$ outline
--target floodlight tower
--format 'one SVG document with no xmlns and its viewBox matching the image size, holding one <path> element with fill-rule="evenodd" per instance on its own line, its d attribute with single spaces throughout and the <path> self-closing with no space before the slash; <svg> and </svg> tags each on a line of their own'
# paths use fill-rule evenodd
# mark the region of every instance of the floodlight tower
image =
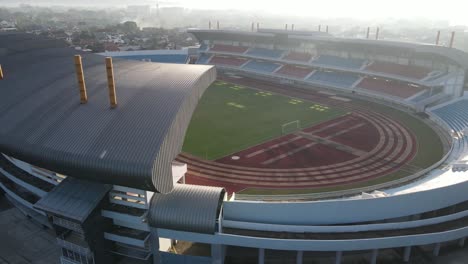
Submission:
<svg viewBox="0 0 468 264">
<path fill-rule="evenodd" d="M 156 16 L 158 19 L 160 14 L 159 13 L 159 1 L 156 1 Z"/>
</svg>

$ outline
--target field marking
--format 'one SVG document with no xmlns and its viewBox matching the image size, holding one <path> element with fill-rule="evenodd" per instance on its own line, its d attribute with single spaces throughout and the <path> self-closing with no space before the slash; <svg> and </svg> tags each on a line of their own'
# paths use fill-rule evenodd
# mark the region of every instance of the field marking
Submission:
<svg viewBox="0 0 468 264">
<path fill-rule="evenodd" d="M 335 122 L 331 124 L 324 127 L 320 128 L 316 130 L 312 130 L 311 133 L 316 133 L 321 132 L 325 130 L 336 126 L 351 120 L 350 118 L 349 120 L 349 117 L 346 118 L 337 122 Z"/>
<path fill-rule="evenodd" d="M 340 97 L 336 96 L 332 96 L 329 98 L 342 101 L 347 102 L 351 101 L 351 99 Z"/>
<path fill-rule="evenodd" d="M 299 132 L 298 134 L 302 136 L 303 134 L 307 135 L 308 137 L 303 137 L 310 139 L 308 140 L 314 140 L 310 138 L 308 138 L 309 136 L 311 137 L 315 137 L 315 142 L 307 144 L 303 146 L 287 152 L 267 160 L 261 163 L 263 165 L 267 165 L 284 158 L 292 155 L 296 153 L 312 146 L 319 143 L 316 141 L 320 141 L 316 138 L 320 138 L 309 133 Z M 364 123 L 360 123 L 360 124 L 355 125 L 346 129 L 322 138 L 320 139 L 325 141 L 331 138 L 348 132 L 354 129 L 361 127 L 365 125 Z M 360 153 L 363 154 L 367 154 L 367 152 L 364 152 L 360 150 L 355 149 L 355 151 Z M 337 145 L 341 145 L 342 144 L 336 143 Z M 329 141 L 330 145 L 332 144 Z M 360 156 L 362 155 L 358 155 L 356 156 Z"/>
<path fill-rule="evenodd" d="M 347 131 L 341 131 L 337 133 L 331 135 L 327 137 L 322 137 L 316 136 L 310 133 L 300 132 L 296 133 L 299 135 L 303 137 L 318 143 L 332 147 L 341 151 L 347 152 L 352 154 L 358 156 L 366 155 L 368 152 L 357 149 L 350 146 L 333 141 L 328 139 L 328 138 L 335 137 L 344 133 L 346 133 L 353 129 L 364 126 L 366 124 L 362 123 L 349 128 L 349 130 Z"/>
<path fill-rule="evenodd" d="M 267 165 L 272 163 L 276 161 L 284 158 L 294 154 L 298 152 L 313 146 L 317 144 L 316 142 L 312 142 L 300 147 L 282 154 L 270 159 L 265 161 L 260 164 L 265 165 Z"/>
<path fill-rule="evenodd" d="M 228 102 L 227 105 L 230 106 L 238 108 L 245 108 L 245 106 L 243 105 L 232 102 Z"/>
<path fill-rule="evenodd" d="M 299 139 L 301 138 L 301 136 L 297 136 L 293 138 L 286 141 L 284 141 L 280 143 L 275 144 L 266 148 L 262 149 L 259 150 L 251 153 L 245 156 L 246 158 L 250 158 L 263 153 L 265 152 L 289 143 Z"/>
<path fill-rule="evenodd" d="M 294 141 L 300 138 L 300 136 L 294 138 L 283 142 L 275 144 L 266 148 L 258 150 L 249 154 L 244 157 L 249 158 L 250 158 L 263 153 L 265 152 L 289 143 Z M 314 131 L 313 132 L 313 133 L 317 133 L 327 129 L 330 128 L 334 127 L 345 122 L 349 121 L 350 120 L 348 117 L 344 119 L 337 122 L 333 123 L 321 128 Z M 329 122 L 331 120 L 329 120 L 325 122 Z"/>
</svg>

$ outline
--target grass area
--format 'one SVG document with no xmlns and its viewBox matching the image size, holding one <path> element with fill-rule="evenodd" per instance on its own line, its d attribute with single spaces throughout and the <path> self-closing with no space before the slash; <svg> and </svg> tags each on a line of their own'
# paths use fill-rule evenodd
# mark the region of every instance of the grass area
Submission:
<svg viewBox="0 0 468 264">
<path fill-rule="evenodd" d="M 436 132 L 420 119 L 406 113 L 397 109 L 374 103 L 360 100 L 354 100 L 355 104 L 363 105 L 376 112 L 382 113 L 398 121 L 412 132 L 416 136 L 418 147 L 418 152 L 409 164 L 415 166 L 422 168 L 427 168 L 441 159 L 445 153 L 443 153 L 443 145 L 439 137 Z M 298 189 L 275 189 L 253 188 L 249 188 L 239 192 L 243 194 L 260 195 L 280 195 L 297 194 L 316 193 L 338 191 L 375 185 L 407 177 L 411 173 L 400 170 L 385 176 L 362 182 L 320 188 Z"/>
<path fill-rule="evenodd" d="M 282 135 L 281 125 L 298 119 L 302 128 L 335 118 L 347 113 L 339 109 L 327 107 L 316 103 L 252 89 L 243 86 L 217 81 L 203 95 L 193 116 L 184 141 L 183 151 L 202 158 L 212 160 L 220 158 Z M 295 125 L 291 125 L 292 130 Z"/>
</svg>

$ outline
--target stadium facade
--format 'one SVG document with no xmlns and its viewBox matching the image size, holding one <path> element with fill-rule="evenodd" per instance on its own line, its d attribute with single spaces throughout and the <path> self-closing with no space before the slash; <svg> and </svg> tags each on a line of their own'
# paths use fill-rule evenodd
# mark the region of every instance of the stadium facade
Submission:
<svg viewBox="0 0 468 264">
<path fill-rule="evenodd" d="M 329 90 L 344 96 L 361 98 L 424 114 L 443 129 L 451 148 L 441 160 L 422 171 L 398 181 L 365 188 L 310 195 L 268 196 L 227 195 L 223 188 L 183 184 L 186 165 L 173 161 L 181 149 L 190 118 L 203 92 L 217 78 L 214 66 L 162 64 L 114 59 L 118 106 L 110 109 L 105 77 L 106 68 L 102 56 L 77 52 L 56 41 L 24 34 L 6 33 L 0 35 L 0 62 L 5 76 L 0 85 L 0 187 L 15 206 L 36 221 L 55 230 L 58 245 L 62 248 L 61 263 L 110 263 L 122 257 L 156 263 L 223 263 L 230 248 L 249 248 L 254 251 L 258 263 L 265 263 L 272 251 L 289 252 L 296 263 L 302 263 L 308 252 L 328 252 L 334 255 L 336 263 L 341 263 L 347 252 L 370 252 L 370 263 L 377 263 L 379 250 L 402 248 L 402 260 L 409 261 L 414 246 L 431 245 L 436 256 L 444 244 L 455 242 L 463 246 L 468 235 L 468 174 L 464 173 L 468 141 L 464 133 L 468 127 L 468 98 L 462 94 L 467 85 L 468 55 L 455 49 L 431 45 L 371 40 L 340 39 L 324 33 L 265 30 L 250 32 L 190 29 L 200 41 L 198 64 L 213 64 L 221 74 L 246 76 L 306 89 Z M 182 256 L 165 252 L 162 238 L 173 241 L 187 241 L 211 245 L 211 257 Z M 89 101 L 80 105 L 72 56 L 78 53 L 82 54 Z"/>
</svg>

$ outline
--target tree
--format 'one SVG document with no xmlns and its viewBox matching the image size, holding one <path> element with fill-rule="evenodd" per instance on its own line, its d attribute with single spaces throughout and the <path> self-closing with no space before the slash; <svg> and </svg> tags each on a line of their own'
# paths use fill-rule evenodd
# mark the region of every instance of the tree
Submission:
<svg viewBox="0 0 468 264">
<path fill-rule="evenodd" d="M 122 31 L 125 33 L 135 33 L 139 31 L 139 29 L 136 22 L 130 21 L 125 21 L 121 26 Z"/>
</svg>

